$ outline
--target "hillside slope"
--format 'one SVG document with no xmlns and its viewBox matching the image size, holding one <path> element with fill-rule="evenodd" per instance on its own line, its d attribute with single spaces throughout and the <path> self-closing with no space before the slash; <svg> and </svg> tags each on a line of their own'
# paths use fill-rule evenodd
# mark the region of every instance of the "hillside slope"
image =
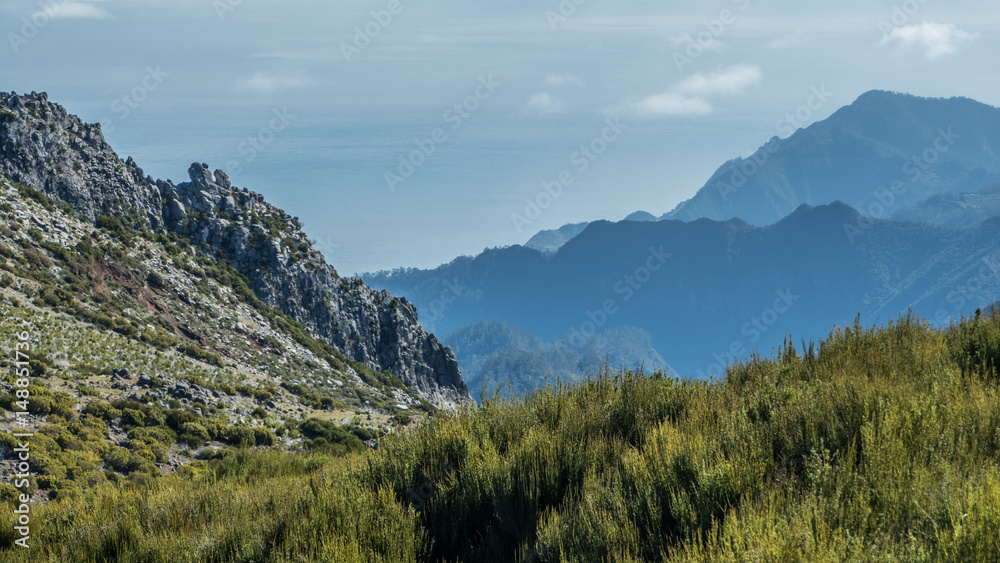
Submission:
<svg viewBox="0 0 1000 563">
<path fill-rule="evenodd" d="M 8 347 L 0 359 L 0 497 L 4 502 L 28 494 L 35 506 L 72 498 L 107 484 L 155 482 L 174 472 L 192 476 L 203 467 L 205 458 L 219 451 L 251 447 L 346 453 L 413 422 L 437 415 L 438 409 L 389 372 L 379 372 L 338 352 L 334 347 L 310 335 L 304 325 L 255 298 L 238 271 L 184 245 L 179 237 L 158 237 L 154 241 L 118 228 L 95 227 L 66 203 L 51 199 L 32 188 L 0 179 L 0 340 Z M 15 433 L 27 434 L 30 454 L 25 471 L 12 443 Z"/>
<path fill-rule="evenodd" d="M 12 563 L 51 561 L 289 562 L 296 561 L 388 562 L 443 562 L 678 561 L 682 562 L 805 561 L 815 562 L 930 561 L 991 562 L 1000 550 L 1000 400 L 997 369 L 1000 364 L 1000 317 L 987 313 L 940 331 L 909 315 L 880 328 L 839 327 L 820 343 L 801 351 L 786 343 L 774 357 L 733 366 L 721 382 L 686 382 L 631 373 L 610 374 L 573 387 L 546 388 L 534 396 L 497 401 L 436 420 L 416 431 L 385 438 L 377 451 L 342 458 L 249 451 L 213 456 L 199 475 L 174 475 L 158 483 L 101 487 L 95 494 L 40 507 L 32 515 L 36 533 L 31 551 L 12 546 L 11 518 L 0 529 L 0 558 Z"/>
<path fill-rule="evenodd" d="M 357 279 L 341 278 L 304 236 L 298 219 L 266 203 L 259 194 L 232 186 L 223 170 L 212 173 L 206 164 L 194 163 L 187 172 L 191 181 L 179 184 L 148 178 L 131 158 L 122 161 L 104 141 L 99 125 L 87 124 L 47 99 L 45 93 L 23 96 L 0 93 L 0 175 L 68 204 L 79 217 L 127 236 L 134 234 L 151 241 L 163 236 L 193 250 L 194 254 L 230 267 L 247 281 L 252 297 L 304 324 L 312 336 L 335 347 L 342 354 L 375 370 L 391 372 L 424 399 L 445 407 L 471 400 L 452 353 L 421 328 L 413 305 L 372 289 Z"/>
<path fill-rule="evenodd" d="M 1000 184 L 993 184 L 975 192 L 965 193 L 949 193 L 936 195 L 914 205 L 901 208 L 893 214 L 892 220 L 920 222 L 951 228 L 967 228 L 976 226 L 989 219 L 1000 215 Z"/>
</svg>

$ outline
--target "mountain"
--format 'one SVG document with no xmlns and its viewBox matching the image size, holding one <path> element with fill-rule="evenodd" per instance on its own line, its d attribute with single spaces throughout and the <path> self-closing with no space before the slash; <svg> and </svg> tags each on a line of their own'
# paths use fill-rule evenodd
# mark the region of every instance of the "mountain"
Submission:
<svg viewBox="0 0 1000 563">
<path fill-rule="evenodd" d="M 460 327 L 442 340 L 453 349 L 462 368 L 466 383 L 476 396 L 481 391 L 490 391 L 509 384 L 503 391 L 519 395 L 546 381 L 578 382 L 601 371 L 606 367 L 636 369 L 642 368 L 650 374 L 660 371 L 671 372 L 671 368 L 652 346 L 652 338 L 646 331 L 633 327 L 623 326 L 585 338 L 566 338 L 553 342 L 546 342 L 507 323 L 492 321 L 484 321 Z"/>
<path fill-rule="evenodd" d="M 933 196 L 914 205 L 903 208 L 892 214 L 892 220 L 922 222 L 950 228 L 963 228 L 975 226 L 990 218 L 1000 216 L 1000 184 L 993 184 L 975 192 L 969 193 L 948 193 Z"/>
<path fill-rule="evenodd" d="M 541 231 L 532 237 L 524 246 L 544 253 L 549 252 L 555 252 L 569 240 L 575 237 L 587 227 L 590 223 L 584 222 L 583 223 L 569 224 L 562 227 L 556 230 L 549 230 Z"/>
<path fill-rule="evenodd" d="M 434 320 L 442 333 L 485 319 L 502 320 L 545 340 L 582 337 L 621 326 L 639 327 L 652 335 L 651 345 L 682 375 L 703 377 L 755 349 L 766 354 L 789 334 L 807 339 L 825 336 L 831 325 L 849 326 L 860 312 L 862 321 L 884 320 L 914 307 L 940 325 L 1000 298 L 1000 219 L 991 219 L 976 228 L 957 230 L 868 218 L 841 202 L 819 207 L 803 206 L 773 226 L 755 227 L 739 219 L 724 221 L 594 222 L 553 255 L 517 246 L 490 250 L 474 258 L 464 257 L 434 270 L 401 272 L 366 276 L 367 282 L 406 297 L 422 308 L 442 293 L 445 281 L 467 288 Z"/>
<path fill-rule="evenodd" d="M 992 198 L 977 195 L 1000 182 L 1000 157 L 992 147 L 1000 147 L 1000 110 L 966 98 L 932 99 L 875 90 L 869 92 L 825 120 L 795 132 L 785 139 L 774 137 L 748 158 L 736 158 L 723 164 L 694 196 L 659 218 L 689 221 L 700 218 L 723 220 L 737 217 L 759 226 L 775 223 L 802 204 L 817 205 L 843 201 L 873 217 L 926 222 L 955 229 L 975 225 L 1000 213 Z M 590 223 L 578 223 L 539 233 L 524 246 L 552 253 L 582 231 Z M 650 213 L 639 211 L 625 219 L 634 221 L 657 220 Z"/>
<path fill-rule="evenodd" d="M 904 207 L 941 193 L 974 192 L 1000 180 L 1000 109 L 966 98 L 936 99 L 872 90 L 825 120 L 795 132 L 786 139 L 773 138 L 750 157 L 734 159 L 721 166 L 697 194 L 663 216 L 668 219 L 692 220 L 702 218 L 725 220 L 738 217 L 756 226 L 777 222 L 802 204 L 819 205 L 841 200 L 871 216 L 886 217 Z"/>
<path fill-rule="evenodd" d="M 638 211 L 629 215 L 624 219 L 625 221 L 646 222 L 653 222 L 658 220 L 658 218 L 652 214 L 644 211 Z"/>
<path fill-rule="evenodd" d="M 41 94 L 22 95 L 0 93 L 0 176 L 65 206 L 67 212 L 124 240 L 141 239 L 157 245 L 169 245 L 173 252 L 226 271 L 226 280 L 244 303 L 258 310 L 280 313 L 273 323 L 314 343 L 372 371 L 398 377 L 415 395 L 439 406 L 451 406 L 471 400 L 452 352 L 419 326 L 416 309 L 405 300 L 370 288 L 359 279 L 340 277 L 303 234 L 299 220 L 265 202 L 260 194 L 233 186 L 224 172 L 195 162 L 188 171 L 190 181 L 178 184 L 148 177 L 131 158 L 122 161 L 105 142 L 99 124 L 86 124 Z M 335 364 L 336 357 L 325 350 L 317 358 Z"/>
<path fill-rule="evenodd" d="M 540 251 L 544 253 L 551 252 L 555 252 L 567 242 L 582 232 L 591 223 L 587 222 L 569 224 L 564 226 L 556 230 L 549 230 L 541 231 L 532 237 L 524 246 L 530 248 Z M 650 213 L 643 211 L 638 211 L 629 215 L 623 220 L 627 221 L 644 222 L 653 222 L 659 220 L 657 217 Z"/>
</svg>

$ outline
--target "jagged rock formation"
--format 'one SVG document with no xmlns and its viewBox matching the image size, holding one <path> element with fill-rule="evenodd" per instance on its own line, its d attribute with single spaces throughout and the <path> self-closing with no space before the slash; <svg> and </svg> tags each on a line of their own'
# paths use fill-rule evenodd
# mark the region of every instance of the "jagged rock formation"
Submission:
<svg viewBox="0 0 1000 563">
<path fill-rule="evenodd" d="M 419 326 L 416 309 L 407 301 L 370 288 L 361 279 L 341 278 L 303 234 L 298 219 L 265 202 L 261 194 L 233 187 L 224 171 L 211 171 L 206 164 L 194 163 L 188 172 L 191 181 L 179 184 L 150 178 L 131 158 L 122 161 L 104 140 L 99 124 L 86 124 L 60 106 L 49 102 L 45 93 L 26 95 L 0 93 L 0 175 L 34 188 L 51 197 L 69 203 L 77 213 L 96 223 L 103 217 L 117 218 L 135 230 L 179 234 L 224 260 L 246 276 L 254 293 L 261 301 L 304 323 L 314 335 L 332 344 L 346 356 L 378 370 L 389 370 L 423 398 L 442 406 L 472 401 L 452 351 Z"/>
</svg>

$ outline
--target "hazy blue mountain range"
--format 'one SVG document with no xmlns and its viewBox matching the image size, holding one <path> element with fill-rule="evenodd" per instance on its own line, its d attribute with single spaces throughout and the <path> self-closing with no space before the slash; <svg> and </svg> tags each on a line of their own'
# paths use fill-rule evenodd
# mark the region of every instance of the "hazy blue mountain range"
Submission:
<svg viewBox="0 0 1000 563">
<path fill-rule="evenodd" d="M 542 252 L 555 252 L 567 242 L 582 232 L 589 225 L 588 221 L 583 223 L 569 224 L 555 230 L 547 230 L 541 231 L 532 237 L 524 246 Z"/>
<path fill-rule="evenodd" d="M 699 218 L 723 220 L 738 217 L 754 225 L 772 224 L 803 204 L 818 205 L 840 200 L 873 217 L 886 217 L 901 208 L 940 193 L 973 192 L 1000 181 L 1000 125 L 1000 109 L 966 98 L 934 99 L 872 90 L 825 120 L 799 130 L 786 139 L 773 138 L 748 159 L 738 158 L 724 164 L 697 194 L 663 217 L 688 221 Z"/>
<path fill-rule="evenodd" d="M 461 327 L 442 339 L 454 351 L 463 371 L 463 377 L 474 397 L 478 399 L 481 389 L 493 390 L 510 383 L 510 390 L 516 394 L 528 391 L 548 377 L 550 381 L 578 381 L 606 367 L 635 369 L 641 367 L 648 372 L 673 371 L 652 346 L 652 336 L 644 330 L 633 327 L 623 326 L 592 336 L 575 338 L 569 337 L 553 342 L 546 342 L 505 322 L 493 321 L 482 321 Z M 506 393 L 508 388 L 503 386 L 502 391 Z"/>
<path fill-rule="evenodd" d="M 656 221 L 659 219 L 652 214 L 644 211 L 638 211 L 631 214 L 625 218 L 626 221 L 643 222 L 651 222 Z"/>
<path fill-rule="evenodd" d="M 818 205 L 841 201 L 872 217 L 920 221 L 957 228 L 976 225 L 1000 212 L 995 195 L 980 195 L 982 190 L 995 194 L 1000 178 L 1000 110 L 967 98 L 935 99 L 872 90 L 827 119 L 799 130 L 786 139 L 772 138 L 748 158 L 736 158 L 722 165 L 694 196 L 660 218 L 689 221 L 700 218 L 723 220 L 738 217 L 754 225 L 772 224 L 803 204 Z M 587 224 L 577 224 L 537 234 L 526 246 L 552 252 Z M 561 233 L 560 238 L 547 233 Z"/>
<path fill-rule="evenodd" d="M 785 335 L 823 337 L 833 324 L 849 325 L 860 312 L 862 322 L 884 321 L 911 307 L 945 325 L 951 317 L 970 313 L 1000 296 L 1000 219 L 992 219 L 973 229 L 950 229 L 867 218 L 841 202 L 815 208 L 804 206 L 774 225 L 758 228 L 738 219 L 723 221 L 595 222 L 553 255 L 518 246 L 489 250 L 476 257 L 464 257 L 431 271 L 410 270 L 364 276 L 367 282 L 408 298 L 423 312 L 444 292 L 446 284 L 463 289 L 434 319 L 435 330 L 443 334 L 482 320 L 502 320 L 549 341 L 626 326 L 640 327 L 652 336 L 652 347 L 682 375 L 707 375 L 711 368 L 719 371 L 725 359 L 744 355 L 754 348 L 768 353 Z"/>
<path fill-rule="evenodd" d="M 905 207 L 893 214 L 892 219 L 922 222 L 953 228 L 965 228 L 975 226 L 992 217 L 1000 216 L 1000 184 L 994 184 L 975 192 L 967 193 L 950 193 L 935 195 L 915 205 Z"/>
<path fill-rule="evenodd" d="M 433 310 L 429 323 L 441 334 L 484 320 L 505 321 L 548 342 L 625 325 L 638 327 L 652 335 L 651 347 L 683 375 L 704 375 L 754 348 L 766 352 L 788 333 L 817 337 L 835 323 L 850 323 L 859 312 L 864 321 L 886 320 L 913 305 L 940 324 L 999 297 L 996 253 L 999 204 L 1000 162 L 992 147 L 1000 145 L 1000 110 L 965 98 L 931 99 L 873 90 L 833 115 L 782 140 L 774 138 L 749 159 L 735 159 L 723 165 L 697 195 L 657 221 L 650 213 L 638 212 L 620 223 L 581 223 L 537 234 L 527 245 L 488 250 L 476 257 L 463 257 L 434 270 L 384 272 L 364 276 L 372 284 L 409 297 L 422 311 Z M 932 223 L 945 229 L 888 221 L 882 217 Z M 498 344 L 492 351 L 527 349 Z M 814 209 L 804 203 L 830 203 Z M 840 201 L 850 201 L 861 213 Z"/>
<path fill-rule="evenodd" d="M 555 230 L 545 230 L 541 231 L 532 237 L 524 246 L 530 248 L 544 252 L 555 252 L 567 242 L 582 232 L 591 223 L 587 222 L 569 224 Z M 643 211 L 638 211 L 627 216 L 624 220 L 628 221 L 643 222 L 653 222 L 660 219 L 650 213 Z"/>
</svg>

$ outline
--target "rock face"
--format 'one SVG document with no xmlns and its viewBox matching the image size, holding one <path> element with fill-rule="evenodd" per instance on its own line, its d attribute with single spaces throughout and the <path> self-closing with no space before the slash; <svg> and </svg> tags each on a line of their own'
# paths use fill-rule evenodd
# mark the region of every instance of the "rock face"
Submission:
<svg viewBox="0 0 1000 563">
<path fill-rule="evenodd" d="M 234 187 L 222 170 L 210 171 L 208 164 L 194 163 L 187 172 L 191 181 L 179 184 L 147 177 L 132 159 L 121 160 L 104 140 L 99 124 L 86 124 L 57 105 L 49 102 L 45 93 L 25 95 L 0 93 L 0 175 L 34 188 L 51 197 L 71 204 L 76 212 L 95 223 L 106 217 L 116 217 L 134 230 L 178 234 L 232 265 L 247 277 L 257 298 L 306 325 L 314 335 L 332 344 L 346 356 L 378 370 L 391 371 L 418 394 L 436 405 L 447 406 L 472 401 L 452 351 L 421 328 L 413 305 L 384 291 L 379 293 L 357 278 L 341 278 L 303 234 L 298 219 L 265 202 L 261 194 Z"/>
</svg>

